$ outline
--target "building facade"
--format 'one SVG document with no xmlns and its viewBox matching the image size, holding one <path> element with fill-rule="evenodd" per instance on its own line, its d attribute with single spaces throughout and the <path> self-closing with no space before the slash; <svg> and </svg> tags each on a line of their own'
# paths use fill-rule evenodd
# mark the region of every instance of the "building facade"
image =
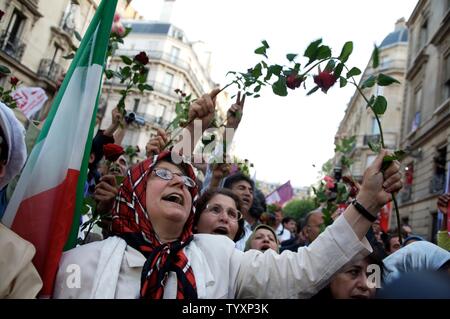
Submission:
<svg viewBox="0 0 450 319">
<path fill-rule="evenodd" d="M 410 224 L 414 232 L 430 240 L 434 240 L 437 228 L 437 212 L 436 203 L 438 195 L 444 192 L 450 161 L 450 15 L 450 0 L 419 0 L 407 24 L 410 31 L 410 36 L 406 77 L 405 102 L 405 111 L 403 115 L 401 137 L 401 147 L 409 151 L 409 155 L 403 162 L 405 179 L 403 191 L 399 195 L 401 216 L 404 222 Z"/>
<path fill-rule="evenodd" d="M 82 35 L 87 28 L 101 0 L 6 0 L 0 2 L 0 10 L 6 12 L 0 23 L 0 64 L 7 66 L 20 81 L 20 86 L 33 87 L 40 87 L 44 89 L 48 97 L 47 103 L 36 117 L 41 120 L 45 118 L 58 88 L 58 84 L 72 61 L 62 58 L 74 50 L 80 44 L 75 35 L 75 31 Z M 118 6 L 119 12 L 123 11 L 127 16 L 138 17 L 137 13 L 128 5 L 130 1 L 120 0 Z M 0 82 L 1 86 L 9 87 L 4 77 Z"/>
<path fill-rule="evenodd" d="M 400 138 L 400 123 L 402 118 L 403 102 L 403 97 L 408 41 L 408 32 L 404 19 L 399 19 L 395 25 L 394 31 L 387 35 L 379 46 L 379 55 L 380 63 L 377 69 L 372 69 L 372 60 L 370 60 L 361 77 L 361 83 L 365 81 L 369 76 L 381 73 L 388 75 L 398 80 L 401 84 L 396 84 L 385 87 L 375 85 L 371 88 L 364 89 L 364 94 L 369 98 L 373 95 L 384 95 L 388 102 L 388 106 L 384 115 L 380 116 L 380 121 L 382 125 L 385 145 L 387 149 L 393 150 L 399 148 Z M 376 156 L 369 147 L 369 142 L 380 142 L 380 132 L 375 117 L 370 109 L 366 108 L 366 102 L 356 90 L 348 105 L 343 119 L 340 123 L 335 139 L 336 143 L 345 138 L 355 137 L 355 143 L 351 152 L 347 156 L 354 162 L 350 167 L 350 172 L 344 172 L 344 174 L 351 174 L 356 180 L 361 181 L 365 169 L 369 166 Z M 336 168 L 340 166 L 341 155 L 338 152 L 333 160 L 333 164 Z"/>
<path fill-rule="evenodd" d="M 156 128 L 166 129 L 175 116 L 175 106 L 180 97 L 174 90 L 178 89 L 195 99 L 208 92 L 217 86 L 210 78 L 210 54 L 202 49 L 203 43 L 199 42 L 189 42 L 183 31 L 169 22 L 160 22 L 138 21 L 123 21 L 124 26 L 133 28 L 131 32 L 126 38 L 123 45 L 117 50 L 110 62 L 109 69 L 118 70 L 123 66 L 120 56 L 124 55 L 132 58 L 142 51 L 146 52 L 149 58 L 147 83 L 153 87 L 153 91 L 147 91 L 143 93 L 136 91 L 131 93 L 125 101 L 127 113 L 135 113 L 137 120 L 126 126 L 125 134 L 121 143 L 125 145 L 138 145 L 144 155 L 143 151 L 148 140 L 156 134 Z M 125 86 L 118 80 L 114 78 L 106 81 L 103 87 L 100 110 L 100 127 L 105 129 L 111 122 L 111 110 L 117 106 L 120 96 L 120 92 Z M 225 93 L 218 96 L 220 105 L 225 105 L 228 99 Z M 224 118 L 223 110 L 220 117 Z"/>
</svg>

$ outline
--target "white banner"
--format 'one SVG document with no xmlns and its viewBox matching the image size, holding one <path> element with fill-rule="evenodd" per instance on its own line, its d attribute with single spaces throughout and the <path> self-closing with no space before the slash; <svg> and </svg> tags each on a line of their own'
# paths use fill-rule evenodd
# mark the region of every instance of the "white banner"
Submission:
<svg viewBox="0 0 450 319">
<path fill-rule="evenodd" d="M 42 88 L 38 87 L 21 87 L 12 93 L 12 97 L 14 98 L 16 102 L 18 107 L 27 118 L 29 119 L 37 112 L 43 107 L 48 98 L 45 92 Z"/>
</svg>

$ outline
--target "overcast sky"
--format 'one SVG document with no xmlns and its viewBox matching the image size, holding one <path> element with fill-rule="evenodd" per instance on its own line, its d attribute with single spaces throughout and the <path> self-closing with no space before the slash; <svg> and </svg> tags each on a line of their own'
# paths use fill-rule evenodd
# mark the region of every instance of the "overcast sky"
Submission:
<svg viewBox="0 0 450 319">
<path fill-rule="evenodd" d="M 203 40 L 213 53 L 212 79 L 223 86 L 230 81 L 224 75 L 230 70 L 244 71 L 260 61 L 260 57 L 253 53 L 263 39 L 270 44 L 269 57 L 271 63 L 287 63 L 285 53 L 302 53 L 310 42 L 319 38 L 333 49 L 334 56 L 339 55 L 342 45 L 347 41 L 354 41 L 354 51 L 347 64 L 364 70 L 370 57 L 374 43 L 380 44 L 386 35 L 393 31 L 395 22 L 402 17 L 408 19 L 418 0 L 379 0 L 375 1 L 361 0 L 316 0 L 312 1 L 294 0 L 224 0 L 176 0 L 171 22 L 184 30 L 190 41 Z M 341 89 L 337 86 L 330 89 L 326 95 L 319 91 L 307 98 L 305 89 L 290 91 L 288 97 L 275 97 L 270 88 L 263 90 L 261 99 L 247 99 L 241 124 L 235 136 L 235 154 L 241 158 L 247 158 L 255 164 L 257 179 L 269 182 L 283 183 L 290 179 L 294 186 L 308 186 L 316 182 L 320 168 L 334 154 L 334 137 L 347 105 L 354 91 L 350 86 Z M 132 4 L 146 19 L 157 20 L 160 16 L 163 0 L 133 0 Z M 230 95 L 237 93 L 231 90 Z"/>
</svg>

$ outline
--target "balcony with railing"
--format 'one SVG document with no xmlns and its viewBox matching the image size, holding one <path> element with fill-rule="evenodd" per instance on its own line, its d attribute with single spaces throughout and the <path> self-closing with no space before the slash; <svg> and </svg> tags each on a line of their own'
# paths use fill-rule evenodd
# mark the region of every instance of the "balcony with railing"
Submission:
<svg viewBox="0 0 450 319">
<path fill-rule="evenodd" d="M 42 59 L 39 66 L 38 72 L 38 76 L 45 78 L 53 82 L 56 82 L 60 77 L 63 72 L 63 70 L 62 66 L 57 63 L 53 60 L 49 59 Z"/>
<path fill-rule="evenodd" d="M 384 143 L 387 148 L 389 148 L 393 149 L 397 147 L 396 142 L 397 137 L 395 133 L 384 133 Z M 368 146 L 370 141 L 371 144 L 372 143 L 380 143 L 381 141 L 381 137 L 378 133 L 374 135 L 364 135 L 363 138 L 363 146 Z"/>
<path fill-rule="evenodd" d="M 23 55 L 26 45 L 19 37 L 13 38 L 5 31 L 1 34 L 0 39 L 0 50 L 4 52 L 8 55 L 15 59 L 15 60 L 20 61 Z"/>
</svg>

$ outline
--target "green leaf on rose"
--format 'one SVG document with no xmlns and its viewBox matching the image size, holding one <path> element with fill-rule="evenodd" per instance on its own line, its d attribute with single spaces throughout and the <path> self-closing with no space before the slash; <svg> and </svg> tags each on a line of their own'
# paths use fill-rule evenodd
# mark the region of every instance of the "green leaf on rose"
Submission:
<svg viewBox="0 0 450 319">
<path fill-rule="evenodd" d="M 319 86 L 316 86 L 308 92 L 307 95 L 308 96 L 312 94 L 318 90 L 319 88 Z"/>
<path fill-rule="evenodd" d="M 269 71 L 273 74 L 279 76 L 280 76 L 280 75 L 282 71 L 283 67 L 280 65 L 274 64 L 276 65 L 272 65 L 269 67 Z"/>
<path fill-rule="evenodd" d="M 256 54 L 262 55 L 266 57 L 267 58 L 268 58 L 266 54 L 266 48 L 267 47 L 263 46 L 258 48 L 253 52 Z"/>
<path fill-rule="evenodd" d="M 332 53 L 330 47 L 326 46 L 320 46 L 317 51 L 317 59 L 321 60 L 322 59 L 326 59 L 331 57 Z"/>
<path fill-rule="evenodd" d="M 348 78 L 359 75 L 361 74 L 361 70 L 359 69 L 360 68 L 354 67 L 348 72 L 347 73 L 346 77 L 348 80 Z"/>
<path fill-rule="evenodd" d="M 74 34 L 76 38 L 78 41 L 82 41 L 82 36 L 76 31 L 74 31 Z"/>
<path fill-rule="evenodd" d="M 387 101 L 385 97 L 380 95 L 376 97 L 374 103 L 372 107 L 373 111 L 378 115 L 383 115 L 385 112 L 387 108 Z"/>
<path fill-rule="evenodd" d="M 368 145 L 371 150 L 375 153 L 379 153 L 381 149 L 381 145 L 380 143 L 376 143 L 368 142 Z"/>
<path fill-rule="evenodd" d="M 294 70 L 298 72 L 300 71 L 301 64 L 300 63 L 296 63 L 294 67 Z"/>
<path fill-rule="evenodd" d="M 340 55 L 338 59 L 343 63 L 344 63 L 347 61 L 353 50 L 353 42 L 349 41 L 345 43 L 343 47 Z"/>
<path fill-rule="evenodd" d="M 286 79 L 284 76 L 280 76 L 276 82 L 272 84 L 272 89 L 275 94 L 281 96 L 286 96 L 288 95 L 286 83 Z"/>
<path fill-rule="evenodd" d="M 262 43 L 265 48 L 269 48 L 269 46 L 266 40 L 262 40 Z"/>
<path fill-rule="evenodd" d="M 125 63 L 127 65 L 131 65 L 133 63 L 132 59 L 127 56 L 123 55 L 120 56 L 120 57 L 124 64 Z"/>
<path fill-rule="evenodd" d="M 3 65 L 0 65 L 0 73 L 5 74 L 10 74 L 11 72 L 9 68 Z"/>
<path fill-rule="evenodd" d="M 107 69 L 106 68 L 104 72 L 107 79 L 111 79 L 114 75 L 112 70 Z"/>
<path fill-rule="evenodd" d="M 377 78 L 377 84 L 381 86 L 387 86 L 391 84 L 396 83 L 400 84 L 400 82 L 394 78 L 389 76 L 382 73 L 380 73 Z"/>
<path fill-rule="evenodd" d="M 375 85 L 376 81 L 376 76 L 372 75 L 364 81 L 361 87 L 361 89 L 373 87 Z"/>
<path fill-rule="evenodd" d="M 122 79 L 123 78 L 127 79 L 126 78 L 130 77 L 131 73 L 131 68 L 128 66 L 120 69 L 120 74 L 122 75 Z"/>
<path fill-rule="evenodd" d="M 310 64 L 314 61 L 315 61 L 317 57 L 317 53 L 319 46 L 322 42 L 322 39 L 317 39 L 319 40 L 314 41 L 308 45 L 307 49 L 305 50 L 304 55 L 305 57 L 309 58 L 309 61 L 306 66 Z"/>
<path fill-rule="evenodd" d="M 74 53 L 70 53 L 70 54 L 63 56 L 63 59 L 69 60 L 74 58 L 75 54 Z"/>
<path fill-rule="evenodd" d="M 117 185 L 121 185 L 123 182 L 125 178 L 125 176 L 115 176 L 116 182 Z"/>
<path fill-rule="evenodd" d="M 262 75 L 262 66 L 259 62 L 252 70 L 251 72 L 253 77 L 258 78 Z"/>
<path fill-rule="evenodd" d="M 346 86 L 348 82 L 347 79 L 341 76 L 340 79 L 340 87 L 342 88 Z"/>
<path fill-rule="evenodd" d="M 334 72 L 334 76 L 336 77 L 340 77 L 341 74 L 343 69 L 344 65 L 343 63 L 340 63 L 335 67 Z"/>
<path fill-rule="evenodd" d="M 292 54 L 287 54 L 286 57 L 289 62 L 293 62 L 294 60 L 297 56 L 297 54 L 294 54 L 290 53 Z"/>
<path fill-rule="evenodd" d="M 372 53 L 372 66 L 375 70 L 379 65 L 379 50 L 377 46 L 375 45 L 374 44 L 374 49 Z"/>
</svg>

